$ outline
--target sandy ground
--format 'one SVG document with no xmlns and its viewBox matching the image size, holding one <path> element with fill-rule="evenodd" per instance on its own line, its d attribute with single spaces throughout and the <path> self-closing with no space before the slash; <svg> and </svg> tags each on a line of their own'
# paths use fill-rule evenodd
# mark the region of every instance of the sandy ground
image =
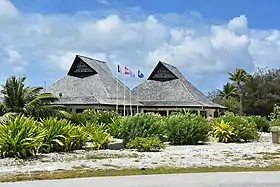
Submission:
<svg viewBox="0 0 280 187">
<path fill-rule="evenodd" d="M 187 146 L 167 146 L 162 152 L 146 153 L 141 153 L 129 150 L 113 150 L 87 151 L 81 150 L 70 153 L 55 153 L 38 155 L 37 157 L 26 160 L 8 158 L 4 159 L 0 159 L 0 174 L 17 173 L 25 172 L 44 171 L 65 170 L 87 168 L 105 169 L 118 168 L 149 168 L 161 166 L 189 167 L 210 166 L 251 166 L 253 165 L 266 166 L 271 164 L 280 163 L 280 146 L 276 144 L 271 144 L 271 134 L 267 133 L 266 134 L 262 134 L 260 142 L 244 143 L 233 143 L 229 144 L 217 143 L 209 143 L 205 145 Z"/>
</svg>

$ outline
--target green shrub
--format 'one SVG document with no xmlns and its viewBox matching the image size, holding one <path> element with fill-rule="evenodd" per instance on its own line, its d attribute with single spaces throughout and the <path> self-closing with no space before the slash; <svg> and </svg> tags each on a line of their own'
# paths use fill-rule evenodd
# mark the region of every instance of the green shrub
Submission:
<svg viewBox="0 0 280 187">
<path fill-rule="evenodd" d="M 219 123 L 223 120 L 225 122 L 230 124 L 234 129 L 235 138 L 234 142 L 237 142 L 246 141 L 244 142 L 257 140 L 259 139 L 259 135 L 257 130 L 257 126 L 254 122 L 254 121 L 248 119 L 248 117 L 240 116 L 222 116 L 213 120 Z"/>
<path fill-rule="evenodd" d="M 79 125 L 80 124 L 86 125 L 88 123 L 100 125 L 101 124 L 105 125 L 106 129 L 109 129 L 109 125 L 112 123 L 115 118 L 119 117 L 119 115 L 114 111 L 104 110 L 106 111 L 100 110 L 96 110 L 88 109 L 81 113 L 73 113 L 71 118 L 71 122 Z"/>
<path fill-rule="evenodd" d="M 66 136 L 65 143 L 65 151 L 69 151 L 81 149 L 85 146 L 88 138 L 88 133 L 86 132 L 84 127 L 77 126 L 73 126 L 71 123 L 72 129 L 72 130 L 69 136 Z"/>
<path fill-rule="evenodd" d="M 170 116 L 167 122 L 167 134 L 168 140 L 171 144 L 176 145 L 190 145 L 197 144 L 200 142 L 204 142 L 208 140 L 208 135 L 210 131 L 210 127 L 206 119 L 200 116 L 192 114 L 185 114 L 187 115 L 180 114 L 176 114 L 178 115 L 174 115 Z"/>
<path fill-rule="evenodd" d="M 135 139 L 129 141 L 127 145 L 127 148 L 132 149 L 137 149 L 137 151 L 142 152 L 157 152 L 164 148 L 163 142 L 158 138 L 156 137 L 148 137 L 144 138 L 140 137 L 136 137 Z"/>
<path fill-rule="evenodd" d="M 65 119 L 59 119 L 51 117 L 43 120 L 42 119 L 41 124 L 46 133 L 45 134 L 44 139 L 44 143 L 42 148 L 43 152 L 49 153 L 50 152 L 54 152 L 69 151 L 82 148 L 86 143 L 87 138 L 87 134 L 86 133 L 83 129 L 82 127 L 75 126 L 70 123 L 72 122 Z"/>
<path fill-rule="evenodd" d="M 143 137 L 141 138 L 150 137 L 157 137 L 161 140 L 165 139 L 164 138 L 165 133 L 164 122 L 164 118 L 157 114 L 148 113 L 144 114 L 143 113 L 141 114 L 137 114 L 133 116 L 129 117 L 125 117 L 123 120 L 122 137 L 125 145 L 127 144 L 129 140 L 134 139 L 137 137 Z"/>
<path fill-rule="evenodd" d="M 235 139 L 234 128 L 228 123 L 230 122 L 224 122 L 223 120 L 220 122 L 214 121 L 213 124 L 213 135 L 215 139 L 218 139 L 218 142 L 227 143 L 233 142 Z"/>
<path fill-rule="evenodd" d="M 8 119 L 5 123 L 0 125 L 0 153 L 1 157 L 9 157 L 26 158 L 29 156 L 33 156 L 39 153 L 41 147 L 43 143 L 44 132 L 39 126 L 37 122 L 33 118 L 22 116 L 24 115 L 19 115 Z"/>
<path fill-rule="evenodd" d="M 279 106 L 276 104 L 275 103 L 273 110 L 269 116 L 270 120 L 272 121 L 280 119 L 280 106 Z"/>
<path fill-rule="evenodd" d="M 121 138 L 122 129 L 123 125 L 123 118 L 120 116 L 113 118 L 111 123 L 109 125 L 109 131 L 110 135 L 111 135 L 115 138 Z"/>
<path fill-rule="evenodd" d="M 269 126 L 271 127 L 276 126 L 280 126 L 280 119 L 276 119 L 276 120 L 269 121 Z"/>
<path fill-rule="evenodd" d="M 113 119 L 114 119 L 119 116 L 118 115 L 115 111 L 104 110 L 86 110 L 82 113 L 87 116 L 88 116 L 88 122 L 99 125 L 101 124 L 105 125 L 106 129 L 111 124 Z"/>
<path fill-rule="evenodd" d="M 93 149 L 98 150 L 102 149 L 107 148 L 109 143 L 110 143 L 110 139 L 111 135 L 108 133 L 107 132 L 105 125 L 100 124 L 102 125 L 87 124 L 85 128 L 85 129 L 88 134 L 88 139 L 93 145 Z"/>
<path fill-rule="evenodd" d="M 88 116 L 83 113 L 72 113 L 70 119 L 69 119 L 73 124 L 80 125 L 86 125 L 87 121 L 91 121 L 90 120 L 89 116 Z"/>
<path fill-rule="evenodd" d="M 269 122 L 265 117 L 257 116 L 252 116 L 248 117 L 248 119 L 254 122 L 255 123 L 256 123 L 257 130 L 261 132 L 269 132 L 269 128 L 270 126 Z"/>
</svg>

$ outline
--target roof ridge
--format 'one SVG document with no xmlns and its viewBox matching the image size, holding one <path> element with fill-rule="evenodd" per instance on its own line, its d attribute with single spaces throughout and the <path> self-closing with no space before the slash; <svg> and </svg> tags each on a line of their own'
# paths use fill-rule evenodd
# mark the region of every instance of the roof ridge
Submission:
<svg viewBox="0 0 280 187">
<path fill-rule="evenodd" d="M 76 55 L 79 57 L 87 58 L 87 59 L 100 62 L 104 63 L 108 63 L 102 60 L 100 60 L 86 56 L 80 55 Z"/>
<path fill-rule="evenodd" d="M 173 66 L 171 67 L 177 68 L 177 67 L 168 63 L 162 61 L 158 61 L 164 65 Z"/>
</svg>

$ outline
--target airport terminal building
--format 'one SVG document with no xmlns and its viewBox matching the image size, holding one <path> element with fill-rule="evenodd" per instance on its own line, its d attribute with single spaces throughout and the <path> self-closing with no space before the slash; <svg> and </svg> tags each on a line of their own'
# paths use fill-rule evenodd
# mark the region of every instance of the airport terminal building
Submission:
<svg viewBox="0 0 280 187">
<path fill-rule="evenodd" d="M 118 113 L 127 115 L 139 112 L 155 112 L 164 115 L 168 115 L 183 108 L 187 108 L 196 111 L 205 116 L 210 114 L 216 116 L 217 112 L 225 107 L 215 104 L 189 82 L 187 80 L 180 72 L 177 68 L 169 64 L 162 62 L 158 62 L 154 69 L 145 82 L 137 86 L 131 90 L 113 75 L 109 68 L 107 63 L 87 57 L 76 55 L 76 56 L 66 76 L 53 83 L 46 91 L 51 93 L 58 97 L 60 101 L 55 104 L 61 104 L 66 106 L 69 111 L 76 112 L 81 112 L 86 109 L 117 110 Z"/>
</svg>

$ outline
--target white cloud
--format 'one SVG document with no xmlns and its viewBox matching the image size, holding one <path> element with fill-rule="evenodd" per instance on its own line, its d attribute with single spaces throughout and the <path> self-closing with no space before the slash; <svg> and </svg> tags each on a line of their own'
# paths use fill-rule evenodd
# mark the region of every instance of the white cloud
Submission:
<svg viewBox="0 0 280 187">
<path fill-rule="evenodd" d="M 251 72 L 258 66 L 278 67 L 280 52 L 280 30 L 259 30 L 248 28 L 248 21 L 245 15 L 238 16 L 219 25 L 214 25 L 210 23 L 191 24 L 189 21 L 187 26 L 182 24 L 173 26 L 170 16 L 160 15 L 162 16 L 148 15 L 144 18 L 136 18 L 132 15 L 124 16 L 113 14 L 100 18 L 91 17 L 90 14 L 58 15 L 27 14 L 21 13 L 8 1 L 0 0 L 0 5 L 6 6 L 5 13 L 0 13 L 0 17 L 13 18 L 0 25 L 0 58 L 0 65 L 9 62 L 12 67 L 4 66 L 9 71 L 20 71 L 39 64 L 44 66 L 44 71 L 60 71 L 62 75 L 68 70 L 76 54 L 80 54 L 108 61 L 112 69 L 117 62 L 135 69 L 140 67 L 147 75 L 159 60 L 168 62 L 179 67 L 188 78 L 197 83 L 203 88 L 214 87 L 223 83 L 228 72 L 240 67 L 244 68 Z M 172 17 L 180 18 L 184 20 L 182 16 L 173 14 Z M 185 19 L 191 20 L 191 16 Z M 199 15 L 200 20 L 204 18 Z M 167 23 L 164 19 L 168 18 Z"/>
<path fill-rule="evenodd" d="M 232 31 L 240 34 L 245 33 L 247 32 L 248 28 L 248 23 L 247 19 L 245 15 L 241 15 L 241 16 L 233 18 L 233 19 L 229 21 L 227 25 L 228 29 Z"/>
<path fill-rule="evenodd" d="M 0 22 L 4 20 L 4 21 L 12 19 L 18 16 L 18 11 L 9 0 L 0 0 Z"/>
</svg>

